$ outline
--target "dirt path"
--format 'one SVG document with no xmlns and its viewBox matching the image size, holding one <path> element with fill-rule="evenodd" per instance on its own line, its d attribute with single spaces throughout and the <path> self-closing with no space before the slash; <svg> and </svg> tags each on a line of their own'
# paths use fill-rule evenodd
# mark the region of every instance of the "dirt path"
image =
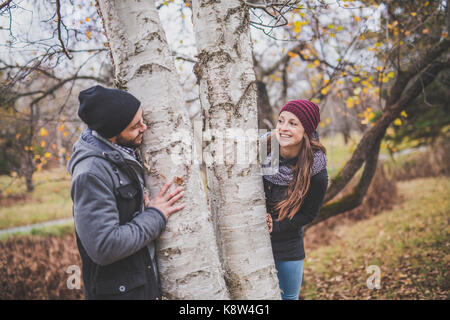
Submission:
<svg viewBox="0 0 450 320">
<path fill-rule="evenodd" d="M 64 218 L 55 220 L 47 221 L 35 224 L 23 226 L 16 227 L 0 230 L 0 236 L 7 234 L 10 234 L 22 232 L 28 232 L 32 230 L 33 229 L 52 226 L 66 224 L 72 222 L 73 224 L 73 217 L 69 217 L 71 218 Z"/>
</svg>

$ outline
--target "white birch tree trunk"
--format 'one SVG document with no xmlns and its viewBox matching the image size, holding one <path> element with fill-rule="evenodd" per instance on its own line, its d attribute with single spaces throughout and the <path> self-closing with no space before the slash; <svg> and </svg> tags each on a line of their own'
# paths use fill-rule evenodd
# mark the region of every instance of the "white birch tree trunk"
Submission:
<svg viewBox="0 0 450 320">
<path fill-rule="evenodd" d="M 199 166 L 192 163 L 193 130 L 185 105 L 181 87 L 178 81 L 172 56 L 153 1 L 115 0 L 97 0 L 97 7 L 102 19 L 109 43 L 115 74 L 115 82 L 117 86 L 130 92 L 140 100 L 148 130 L 146 131 L 142 148 L 147 170 L 146 181 L 152 197 L 159 191 L 166 179 L 177 179 L 185 188 L 185 195 L 182 201 L 186 203 L 185 209 L 171 216 L 165 230 L 158 240 L 157 247 L 157 255 L 163 295 L 169 299 L 228 299 L 228 293 L 221 268 L 211 215 L 208 209 Z"/>
<path fill-rule="evenodd" d="M 203 155 L 205 159 L 211 210 L 216 221 L 222 262 L 225 269 L 225 278 L 232 299 L 280 299 L 280 294 L 269 234 L 265 220 L 266 211 L 263 185 L 259 163 L 247 161 L 235 161 L 238 156 L 248 155 L 249 151 L 241 149 L 238 141 L 236 154 L 232 139 L 224 146 L 225 133 L 253 135 L 255 139 L 257 132 L 257 101 L 255 81 L 252 59 L 252 49 L 249 32 L 249 12 L 243 1 L 235 0 L 192 0 L 194 30 L 198 52 L 198 62 L 194 68 L 200 88 L 200 96 L 205 125 L 205 137 L 210 130 L 211 134 L 209 150 L 205 149 Z"/>
</svg>

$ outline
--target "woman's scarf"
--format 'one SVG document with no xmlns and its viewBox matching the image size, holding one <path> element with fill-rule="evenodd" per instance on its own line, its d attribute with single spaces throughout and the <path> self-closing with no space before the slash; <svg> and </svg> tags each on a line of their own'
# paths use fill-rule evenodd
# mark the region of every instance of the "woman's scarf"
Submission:
<svg viewBox="0 0 450 320">
<path fill-rule="evenodd" d="M 263 175 L 263 178 L 274 184 L 284 186 L 288 186 L 290 182 L 293 178 L 293 174 L 291 166 L 294 165 L 297 158 L 285 159 L 280 156 L 279 161 L 279 166 L 278 171 L 274 174 Z M 319 150 L 314 153 L 314 158 L 312 168 L 312 177 L 327 167 L 327 158 L 324 152 Z M 271 155 L 270 153 L 262 164 L 263 170 L 272 167 L 272 162 Z M 276 158 L 274 163 L 276 166 Z"/>
</svg>

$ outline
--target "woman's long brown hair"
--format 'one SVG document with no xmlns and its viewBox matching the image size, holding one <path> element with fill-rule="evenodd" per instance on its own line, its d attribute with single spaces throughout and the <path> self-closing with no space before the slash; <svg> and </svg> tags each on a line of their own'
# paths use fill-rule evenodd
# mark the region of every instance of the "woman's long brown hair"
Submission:
<svg viewBox="0 0 450 320">
<path fill-rule="evenodd" d="M 310 181 L 312 174 L 312 168 L 314 157 L 314 153 L 319 150 L 326 153 L 325 147 L 316 139 L 308 137 L 305 133 L 301 143 L 302 143 L 295 165 L 292 167 L 293 173 L 293 178 L 288 187 L 287 193 L 287 197 L 283 200 L 277 203 L 274 208 L 279 211 L 278 221 L 283 220 L 286 216 L 291 220 L 299 210 L 310 187 Z M 270 154 L 271 139 L 274 134 L 273 132 L 267 139 L 267 149 Z"/>
</svg>

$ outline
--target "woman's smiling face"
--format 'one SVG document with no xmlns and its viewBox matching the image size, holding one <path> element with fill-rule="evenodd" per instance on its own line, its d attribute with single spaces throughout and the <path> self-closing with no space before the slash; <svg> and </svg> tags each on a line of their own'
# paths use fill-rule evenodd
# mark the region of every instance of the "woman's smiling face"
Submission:
<svg viewBox="0 0 450 320">
<path fill-rule="evenodd" d="M 276 137 L 281 147 L 291 147 L 298 146 L 302 141 L 305 130 L 298 118 L 292 113 L 288 111 L 283 111 L 279 116 L 276 128 Z"/>
</svg>

